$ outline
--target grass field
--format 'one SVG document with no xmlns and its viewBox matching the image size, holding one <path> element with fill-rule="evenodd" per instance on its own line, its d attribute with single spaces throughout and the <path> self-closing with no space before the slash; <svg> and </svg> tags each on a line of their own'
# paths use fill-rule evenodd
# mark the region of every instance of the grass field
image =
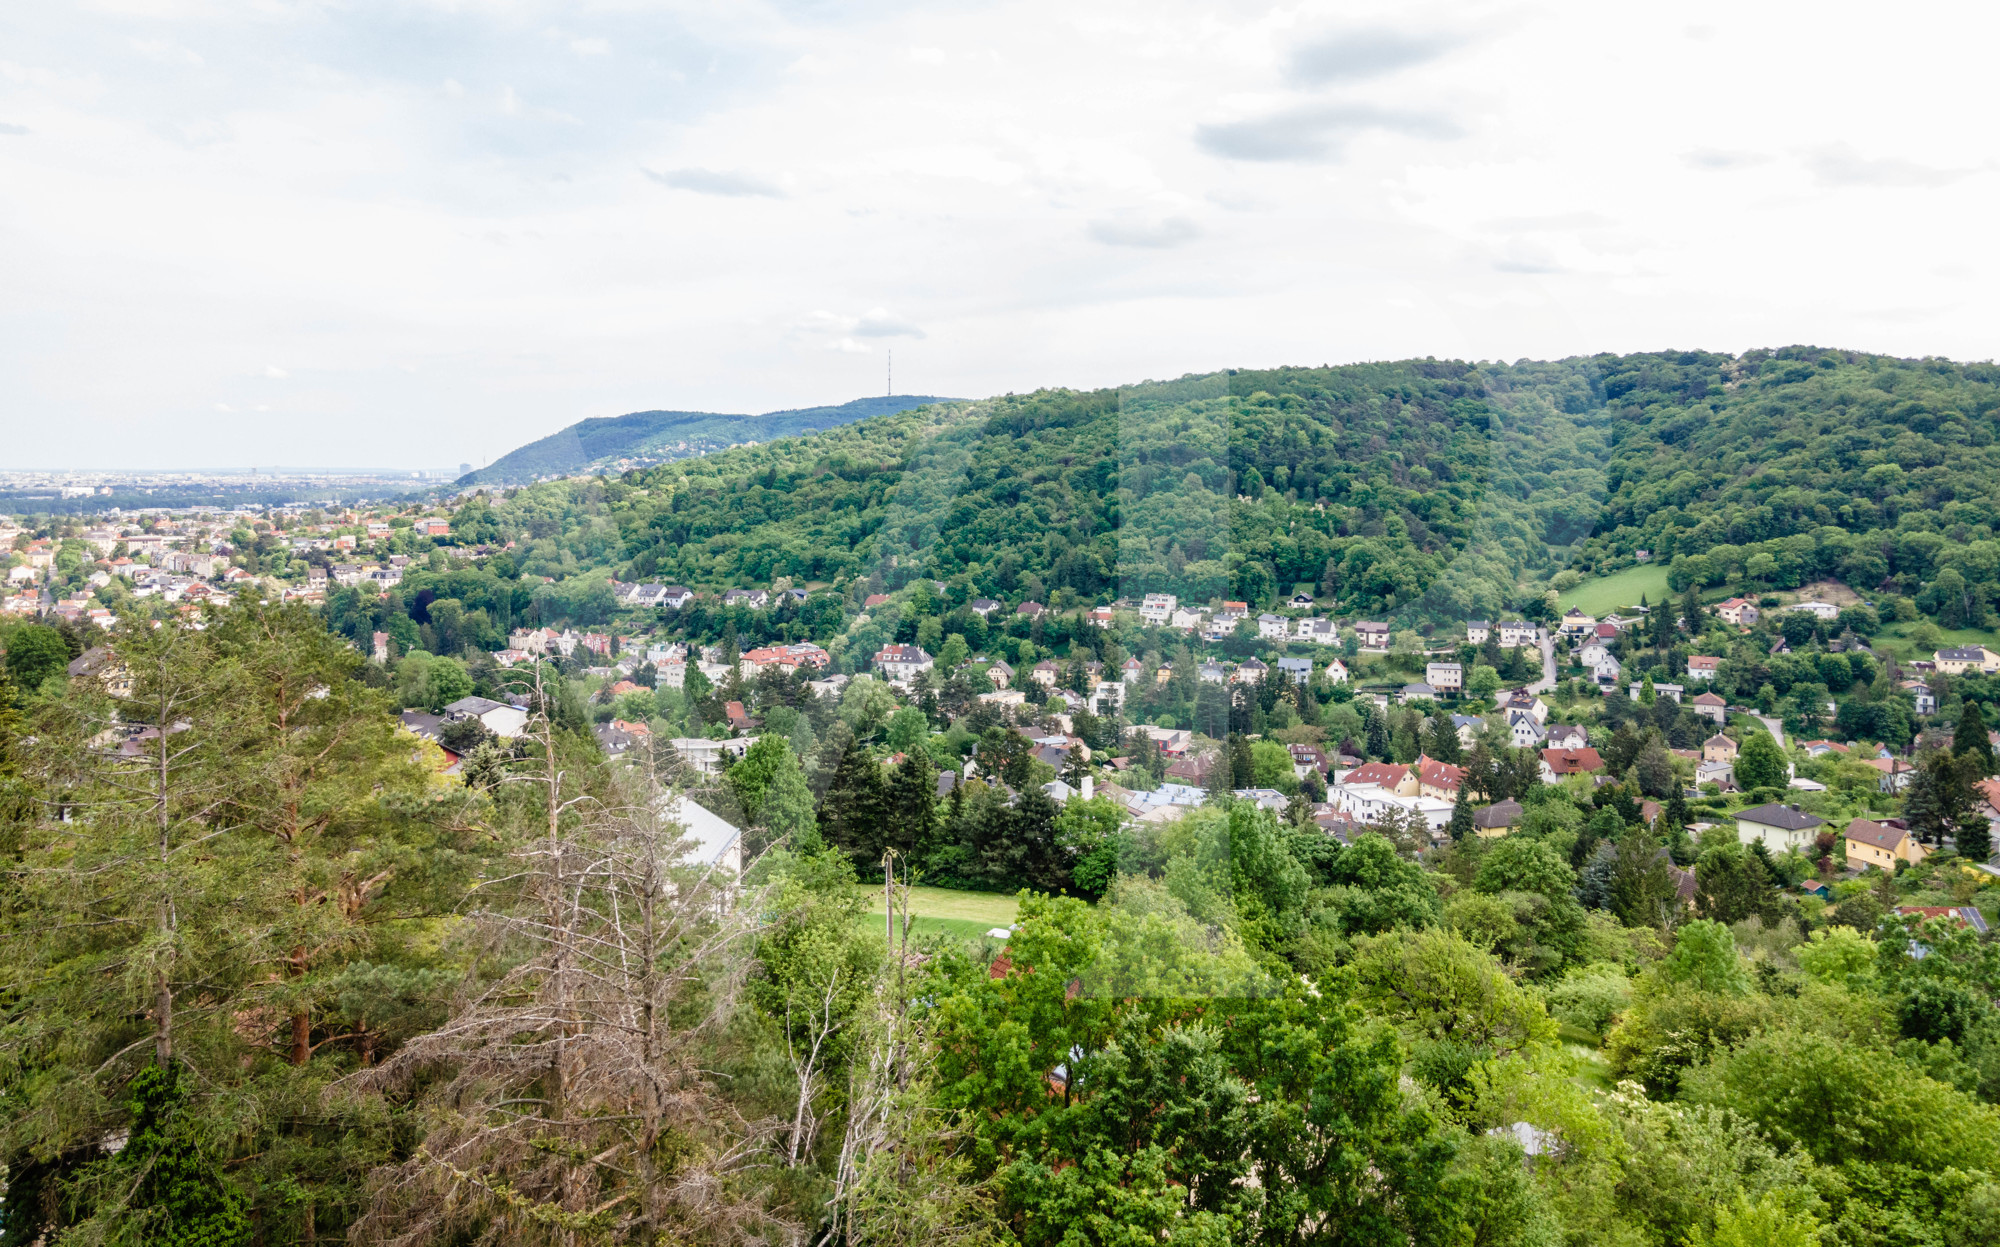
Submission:
<svg viewBox="0 0 2000 1247">
<path fill-rule="evenodd" d="M 979 939 L 990 929 L 1010 925 L 1017 917 L 1018 901 L 1014 895 L 918 886 L 910 889 L 911 935 L 943 934 L 965 939 Z M 863 886 L 861 890 L 868 901 L 869 916 L 862 919 L 876 933 L 884 932 L 884 903 L 881 886 Z"/>
<path fill-rule="evenodd" d="M 1931 658 L 1931 651 L 1918 652 L 1908 635 L 1920 626 L 1919 622 L 1887 623 L 1873 640 L 1876 650 L 1888 650 L 1904 658 Z M 1974 629 L 1938 629 L 1942 647 L 1981 645 L 2000 651 L 2000 636 L 1993 632 Z"/>
<path fill-rule="evenodd" d="M 1636 566 L 1608 576 L 1591 578 L 1559 597 L 1560 605 L 1565 610 L 1575 606 L 1594 617 L 1619 609 L 1638 605 L 1642 593 L 1649 604 L 1656 604 L 1670 595 L 1667 579 L 1667 569 L 1663 564 L 1650 563 Z"/>
</svg>

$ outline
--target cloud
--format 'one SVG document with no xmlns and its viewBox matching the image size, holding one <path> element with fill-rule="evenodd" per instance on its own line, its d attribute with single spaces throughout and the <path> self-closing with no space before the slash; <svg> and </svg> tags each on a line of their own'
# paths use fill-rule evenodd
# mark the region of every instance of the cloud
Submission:
<svg viewBox="0 0 2000 1247">
<path fill-rule="evenodd" d="M 645 176 L 668 187 L 697 193 L 729 197 L 761 197 L 784 198 L 784 190 L 775 183 L 755 175 L 739 171 L 717 170 L 690 167 L 660 171 L 641 168 Z"/>
<path fill-rule="evenodd" d="M 945 63 L 946 55 L 943 49 L 932 47 L 910 47 L 907 54 L 910 61 L 914 63 L 932 65 L 941 65 Z"/>
<path fill-rule="evenodd" d="M 1293 51 L 1288 70 L 1293 80 L 1318 84 L 1353 81 L 1386 74 L 1431 60 L 1458 46 L 1463 41 L 1454 36 L 1416 33 L 1385 27 L 1367 27 L 1336 32 L 1304 44 Z"/>
<path fill-rule="evenodd" d="M 289 377 L 289 373 L 285 370 L 275 365 L 267 365 L 263 373 L 265 377 L 273 379 L 285 379 Z"/>
<path fill-rule="evenodd" d="M 214 408 L 218 413 L 231 414 L 236 410 L 231 406 L 223 403 L 215 403 Z"/>
<path fill-rule="evenodd" d="M 610 42 L 601 36 L 572 39 L 569 46 L 574 53 L 581 56 L 595 56 L 608 55 L 611 50 Z"/>
<path fill-rule="evenodd" d="M 1369 130 L 1379 130 L 1424 138 L 1454 138 L 1462 132 L 1450 119 L 1436 114 L 1383 109 L 1352 103 L 1327 103 L 1300 106 L 1241 121 L 1200 125 L 1195 133 L 1198 144 L 1210 152 L 1228 159 L 1255 161 L 1338 160 L 1346 142 Z"/>
<path fill-rule="evenodd" d="M 1703 148 L 1682 153 L 1682 163 L 1691 168 L 1715 171 L 1744 168 L 1766 163 L 1772 158 L 1766 154 L 1743 151 Z"/>
<path fill-rule="evenodd" d="M 1172 248 L 1192 240 L 1203 232 L 1193 220 L 1177 216 L 1155 219 L 1126 218 L 1094 220 L 1088 225 L 1087 232 L 1091 238 L 1105 245 L 1154 249 Z"/>
<path fill-rule="evenodd" d="M 867 337 L 909 337 L 921 339 L 926 336 L 922 329 L 878 306 L 859 317 L 853 329 L 854 334 Z"/>
<path fill-rule="evenodd" d="M 1819 149 L 1805 158 L 1805 165 L 1823 186 L 1865 186 L 1895 188 L 1944 186 L 1968 175 L 1969 170 L 1941 169 L 1895 158 L 1865 158 L 1844 145 Z"/>
<path fill-rule="evenodd" d="M 25 135 L 31 132 L 28 127 L 12 123 L 0 123 L 0 135 Z"/>
</svg>

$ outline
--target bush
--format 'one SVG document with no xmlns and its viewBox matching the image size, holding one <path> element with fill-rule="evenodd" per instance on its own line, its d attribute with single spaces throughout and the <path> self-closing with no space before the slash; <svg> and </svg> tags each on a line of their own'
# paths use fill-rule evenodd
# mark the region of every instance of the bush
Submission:
<svg viewBox="0 0 2000 1247">
<path fill-rule="evenodd" d="M 1545 997 L 1549 1011 L 1559 1022 L 1589 1034 L 1601 1041 L 1631 1001 L 1631 984 L 1621 967 L 1599 963 L 1579 969 L 1546 990 Z"/>
</svg>

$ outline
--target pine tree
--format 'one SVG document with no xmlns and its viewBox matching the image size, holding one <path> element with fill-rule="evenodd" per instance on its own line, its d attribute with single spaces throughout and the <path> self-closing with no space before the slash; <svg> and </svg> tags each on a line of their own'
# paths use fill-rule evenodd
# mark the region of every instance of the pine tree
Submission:
<svg viewBox="0 0 2000 1247">
<path fill-rule="evenodd" d="M 1954 731 L 1952 752 L 1959 766 L 1972 768 L 1971 774 L 1975 779 L 1990 776 L 1995 771 L 1994 756 L 1985 721 L 1978 702 L 1968 699 L 1963 702 L 1959 719 Z"/>
<path fill-rule="evenodd" d="M 1454 807 L 1448 826 L 1450 837 L 1455 843 L 1464 841 L 1475 832 L 1471 799 L 1469 795 L 1462 791 Z"/>
</svg>

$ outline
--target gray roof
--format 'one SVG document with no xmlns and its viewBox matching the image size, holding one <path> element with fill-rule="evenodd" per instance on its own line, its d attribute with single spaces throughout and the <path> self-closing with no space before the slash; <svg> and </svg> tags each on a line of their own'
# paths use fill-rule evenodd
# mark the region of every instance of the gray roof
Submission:
<svg viewBox="0 0 2000 1247">
<path fill-rule="evenodd" d="M 1984 652 L 1982 647 L 1971 646 L 1969 647 L 1957 647 L 1940 650 L 1937 655 L 1938 658 L 1950 661 L 1969 661 L 1976 662 L 1984 660 Z"/>
<path fill-rule="evenodd" d="M 1747 821 L 1788 830 L 1802 830 L 1825 825 L 1825 821 L 1794 806 L 1777 803 L 1773 803 L 1737 812 L 1736 818 L 1741 821 Z"/>
<path fill-rule="evenodd" d="M 463 714 L 477 717 L 498 709 L 508 708 L 505 703 L 478 696 L 467 696 L 444 707 L 445 714 Z"/>
</svg>

